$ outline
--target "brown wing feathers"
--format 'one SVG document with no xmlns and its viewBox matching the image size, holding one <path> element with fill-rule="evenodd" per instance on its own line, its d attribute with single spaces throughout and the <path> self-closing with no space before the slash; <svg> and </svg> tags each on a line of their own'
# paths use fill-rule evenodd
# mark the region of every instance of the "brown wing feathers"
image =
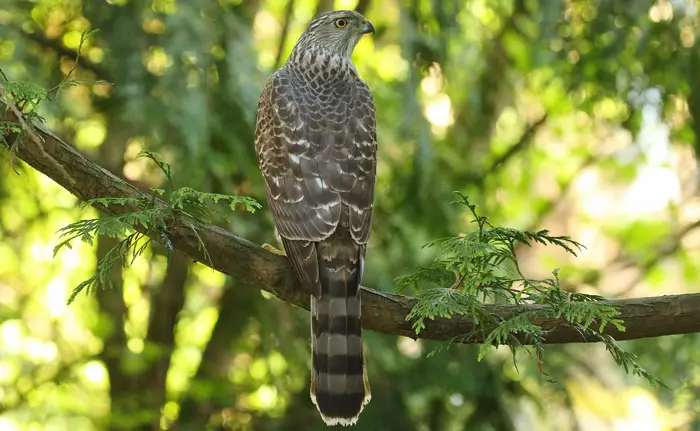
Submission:
<svg viewBox="0 0 700 431">
<path fill-rule="evenodd" d="M 302 286 L 311 293 L 311 328 L 312 350 L 311 397 L 326 424 L 353 425 L 370 397 L 362 345 L 360 285 L 370 227 L 376 163 L 376 146 L 374 104 L 369 89 L 359 78 L 349 58 L 324 50 L 316 51 L 313 45 L 297 53 L 302 37 L 287 64 L 270 78 L 260 98 L 256 131 L 256 149 L 267 193 L 268 202 L 285 249 Z M 315 21 L 310 27 L 324 25 Z"/>
</svg>

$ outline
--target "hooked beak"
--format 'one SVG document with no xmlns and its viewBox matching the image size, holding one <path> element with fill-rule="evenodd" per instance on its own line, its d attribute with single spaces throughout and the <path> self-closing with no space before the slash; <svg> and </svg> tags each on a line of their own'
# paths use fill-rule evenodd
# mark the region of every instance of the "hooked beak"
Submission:
<svg viewBox="0 0 700 431">
<path fill-rule="evenodd" d="M 365 21 L 360 28 L 362 34 L 374 33 L 375 31 L 375 29 L 371 22 L 367 21 Z"/>
</svg>

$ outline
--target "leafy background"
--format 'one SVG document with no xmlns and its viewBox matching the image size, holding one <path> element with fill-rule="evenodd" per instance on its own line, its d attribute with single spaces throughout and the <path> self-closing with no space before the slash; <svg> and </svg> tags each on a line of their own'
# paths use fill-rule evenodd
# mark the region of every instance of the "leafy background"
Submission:
<svg viewBox="0 0 700 431">
<path fill-rule="evenodd" d="M 285 60 L 300 32 L 318 10 L 359 7 L 376 26 L 377 34 L 360 42 L 354 58 L 359 71 L 376 96 L 380 148 L 375 213 L 365 283 L 378 290 L 394 290 L 394 279 L 431 260 L 435 251 L 421 248 L 429 240 L 470 231 L 469 214 L 451 203 L 456 189 L 480 204 L 494 224 L 570 235 L 588 247 L 577 258 L 538 247 L 517 249 L 522 270 L 530 277 L 546 277 L 557 267 L 565 289 L 615 298 L 697 291 L 700 253 L 698 175 L 700 97 L 697 1 L 686 0 L 585 1 L 473 0 L 456 1 L 174 0 L 8 0 L 0 12 L 0 67 L 9 78 L 54 87 L 72 68 L 83 31 L 100 29 L 83 47 L 83 57 L 73 77 L 86 83 L 61 89 L 41 106 L 47 125 L 93 159 L 142 188 L 164 187 L 158 169 L 136 154 L 143 150 L 158 151 L 173 167 L 173 182 L 209 192 L 253 197 L 265 202 L 252 146 L 257 98 L 265 79 Z M 324 428 L 308 398 L 308 314 L 175 254 L 168 271 L 162 248 L 150 248 L 127 269 L 111 271 L 112 288 L 65 304 L 73 287 L 94 274 L 96 262 L 114 243 L 101 238 L 95 247 L 77 244 L 53 257 L 60 227 L 98 213 L 82 209 L 76 199 L 42 175 L 20 164 L 15 175 L 6 152 L 0 152 L 0 430 L 206 429 L 274 430 Z M 672 388 L 651 388 L 644 379 L 624 375 L 599 344 L 548 347 L 544 358 L 549 376 L 540 375 L 533 355 L 521 352 L 516 370 L 508 348 L 498 348 L 477 362 L 478 346 L 453 346 L 426 358 L 437 344 L 367 332 L 365 338 L 373 396 L 357 429 L 446 430 L 615 430 L 700 429 L 700 337 L 678 336 L 624 343 L 646 368 Z M 270 213 L 240 211 L 225 226 L 256 243 L 275 242 Z"/>
</svg>

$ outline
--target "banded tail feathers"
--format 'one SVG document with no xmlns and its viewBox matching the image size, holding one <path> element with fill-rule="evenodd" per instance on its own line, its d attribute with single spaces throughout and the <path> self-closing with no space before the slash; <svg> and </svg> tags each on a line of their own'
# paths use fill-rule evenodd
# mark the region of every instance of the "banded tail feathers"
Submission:
<svg viewBox="0 0 700 431">
<path fill-rule="evenodd" d="M 370 390 L 363 353 L 361 315 L 360 285 L 364 254 L 364 245 L 359 245 L 336 233 L 324 241 L 317 243 L 321 297 L 311 297 L 311 322 L 312 356 L 311 397 L 327 425 L 352 425 L 356 422 L 363 408 L 371 399 Z"/>
</svg>

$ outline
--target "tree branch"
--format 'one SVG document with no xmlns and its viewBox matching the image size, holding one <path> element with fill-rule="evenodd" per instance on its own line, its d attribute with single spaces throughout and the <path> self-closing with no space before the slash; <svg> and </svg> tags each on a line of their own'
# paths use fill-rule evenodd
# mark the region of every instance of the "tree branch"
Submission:
<svg viewBox="0 0 700 431">
<path fill-rule="evenodd" d="M 355 9 L 357 12 L 364 15 L 369 7 L 370 5 L 370 0 L 359 0 L 357 5 Z"/>
<path fill-rule="evenodd" d="M 334 1 L 332 0 L 319 0 L 315 9 L 314 16 L 316 16 L 321 13 L 329 11 L 333 9 L 333 5 Z"/>
<path fill-rule="evenodd" d="M 498 169 L 510 159 L 521 151 L 525 149 L 527 145 L 531 140 L 533 136 L 545 123 L 547 119 L 547 114 L 545 114 L 532 124 L 528 126 L 515 144 L 509 147 L 507 151 L 497 158 L 485 172 L 489 174 Z"/>
<path fill-rule="evenodd" d="M 289 0 L 286 7 L 285 11 L 285 15 L 283 25 L 280 36 L 280 40 L 278 44 L 278 49 L 276 58 L 275 63 L 275 70 L 281 67 L 283 59 L 284 51 L 292 18 L 295 2 L 295 0 Z"/>
<path fill-rule="evenodd" d="M 528 125 L 515 144 L 508 148 L 505 153 L 504 153 L 491 162 L 488 168 L 483 169 L 479 174 L 472 176 L 470 182 L 476 187 L 483 185 L 487 177 L 493 175 L 504 167 L 506 163 L 519 153 L 527 149 L 531 143 L 534 136 L 537 132 L 547 121 L 547 114 L 544 114 L 543 116 L 533 123 Z"/>
<path fill-rule="evenodd" d="M 308 295 L 296 286 L 296 279 L 286 258 L 266 251 L 257 245 L 215 226 L 205 225 L 194 227 L 174 219 L 168 234 L 176 250 L 219 271 L 238 279 L 245 284 L 270 292 L 282 300 L 306 309 L 310 306 Z M 17 150 L 17 157 L 52 179 L 81 200 L 103 197 L 139 197 L 144 193 L 92 162 L 41 125 L 33 126 L 17 117 L 17 112 L 0 105 L 0 121 L 11 121 L 24 129 L 23 138 Z M 657 297 L 606 301 L 619 308 L 627 332 L 620 332 L 609 325 L 604 331 L 618 340 L 625 340 L 668 335 L 700 332 L 700 293 Z M 410 322 L 406 322 L 406 316 L 416 302 L 415 298 L 376 291 L 363 287 L 363 324 L 364 328 L 386 333 L 417 338 Z M 418 338 L 443 341 L 472 332 L 474 328 L 470 318 L 455 317 L 451 319 L 439 318 L 428 322 Z M 545 343 L 569 343 L 598 341 L 596 338 L 586 337 L 561 319 L 543 319 L 537 322 L 545 330 Z M 522 312 L 547 308 L 541 305 L 519 306 L 504 306 L 490 305 L 487 310 L 507 318 Z M 115 206 L 97 208 L 109 214 L 125 213 L 135 209 L 127 207 Z M 210 258 L 206 259 L 199 245 L 199 237 L 206 245 Z M 475 336 L 465 342 L 476 343 L 484 341 Z M 160 234 L 153 232 L 145 232 L 159 240 Z"/>
</svg>

